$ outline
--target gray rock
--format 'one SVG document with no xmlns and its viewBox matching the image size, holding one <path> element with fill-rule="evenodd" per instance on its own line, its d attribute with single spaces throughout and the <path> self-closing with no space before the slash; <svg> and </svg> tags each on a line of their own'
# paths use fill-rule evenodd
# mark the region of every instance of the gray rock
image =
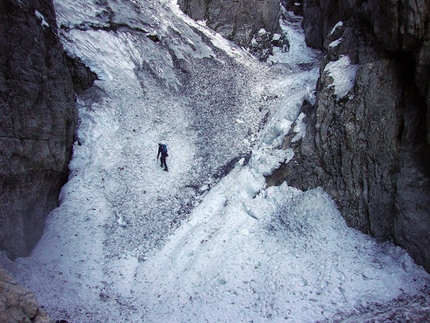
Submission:
<svg viewBox="0 0 430 323">
<path fill-rule="evenodd" d="M 32 1 L 6 0 L 0 3 L 0 112 L 2 121 L 0 131 L 0 249 L 6 250 L 11 258 L 28 255 L 42 234 L 45 218 L 50 211 L 57 206 L 59 193 L 68 176 L 68 167 L 77 119 L 73 85 L 64 55 L 62 46 L 58 39 L 52 0 L 36 0 Z"/>
<path fill-rule="evenodd" d="M 283 180 L 302 189 L 322 186 L 334 197 L 349 225 L 382 240 L 392 240 L 409 251 L 416 261 L 430 271 L 430 153 L 429 126 L 430 34 L 426 33 L 424 26 L 430 11 L 428 1 L 406 1 L 394 2 L 366 1 L 332 1 L 304 0 L 304 24 L 308 44 L 325 50 L 327 54 L 321 65 L 321 76 L 317 88 L 318 92 L 315 106 L 305 108 L 307 127 L 307 133 L 300 146 L 294 148 L 296 152 L 295 158 L 268 178 L 268 184 L 275 185 Z M 323 72 L 327 64 L 347 55 L 358 68 L 351 93 L 339 98 L 334 94 L 333 78 Z M 343 28 L 333 31 L 333 26 L 339 21 L 343 21 Z"/>
<path fill-rule="evenodd" d="M 82 93 L 93 85 L 94 81 L 98 79 L 98 76 L 93 72 L 78 59 L 76 58 L 72 58 L 67 55 L 65 57 L 67 65 L 68 66 L 73 84 L 74 90 L 78 95 Z"/>
<path fill-rule="evenodd" d="M 426 30 L 429 17 L 429 2 L 425 0 L 404 0 L 383 2 L 376 0 L 372 0 L 362 4 L 363 16 L 373 27 L 373 32 L 377 39 L 392 52 L 412 50 L 421 45 L 422 41 L 426 36 Z"/>
<path fill-rule="evenodd" d="M 35 295 L 28 289 L 20 285 L 8 274 L 4 268 L 0 265 L 0 322 L 5 323 L 24 323 L 28 322 L 45 323 L 54 323 L 39 306 Z"/>
<path fill-rule="evenodd" d="M 430 142 L 430 86 L 429 84 L 429 89 L 428 91 L 426 103 L 427 105 L 427 115 L 426 113 L 427 119 L 427 140 L 429 144 Z"/>
<path fill-rule="evenodd" d="M 255 0 L 178 0 L 180 7 L 187 15 L 196 20 L 205 20 L 208 26 L 212 29 L 218 32 L 226 38 L 242 46 L 249 46 L 253 37 L 257 34 L 260 29 L 264 28 L 267 32 L 271 34 L 279 32 L 280 3 L 276 0 L 259 1 Z"/>
</svg>

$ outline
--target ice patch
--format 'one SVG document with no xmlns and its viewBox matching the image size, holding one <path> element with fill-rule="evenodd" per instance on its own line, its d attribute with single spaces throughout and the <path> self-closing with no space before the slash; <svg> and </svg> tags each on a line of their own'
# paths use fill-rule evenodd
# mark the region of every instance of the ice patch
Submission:
<svg viewBox="0 0 430 323">
<path fill-rule="evenodd" d="M 333 35 L 335 31 L 339 28 L 343 27 L 343 22 L 341 21 L 339 21 L 332 29 L 330 33 L 330 35 Z"/>
<path fill-rule="evenodd" d="M 297 118 L 295 127 L 294 128 L 294 132 L 297 134 L 292 138 L 291 142 L 293 143 L 298 141 L 304 138 L 306 133 L 306 123 L 302 120 L 307 116 L 303 113 L 301 113 L 298 118 Z"/>
<path fill-rule="evenodd" d="M 329 48 L 331 49 L 335 48 L 341 44 L 342 38 L 338 38 L 340 39 L 334 41 L 329 44 Z"/>
<path fill-rule="evenodd" d="M 284 16 L 290 17 L 289 21 L 285 21 L 284 19 L 280 19 L 280 25 L 283 32 L 286 36 L 289 42 L 289 47 L 287 51 L 283 48 L 275 47 L 273 49 L 273 55 L 269 55 L 268 62 L 277 63 L 281 63 L 295 65 L 297 64 L 304 65 L 311 63 L 321 55 L 320 51 L 307 47 L 305 41 L 305 36 L 301 24 L 301 19 L 299 19 L 292 13 L 284 10 L 283 13 Z"/>
<path fill-rule="evenodd" d="M 50 27 L 48 23 L 46 22 L 45 18 L 39 11 L 35 10 L 35 14 L 38 19 L 41 20 L 41 26 L 44 27 L 50 28 L 48 27 Z"/>
<path fill-rule="evenodd" d="M 329 62 L 325 67 L 323 73 L 327 76 L 331 77 L 333 81 L 329 86 L 329 88 L 334 88 L 334 92 L 338 100 L 339 99 L 344 97 L 354 88 L 356 73 L 359 66 L 351 64 L 348 56 L 341 56 L 338 60 L 333 62 Z"/>
</svg>

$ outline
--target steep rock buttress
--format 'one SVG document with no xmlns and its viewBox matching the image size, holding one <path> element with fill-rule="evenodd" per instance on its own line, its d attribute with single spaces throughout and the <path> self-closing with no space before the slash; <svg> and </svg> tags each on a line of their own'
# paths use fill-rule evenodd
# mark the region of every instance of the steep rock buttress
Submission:
<svg viewBox="0 0 430 323">
<path fill-rule="evenodd" d="M 92 83 L 94 76 L 81 63 L 66 57 L 57 35 L 57 29 L 53 4 L 50 0 L 19 1 L 5 0 L 0 3 L 0 42 L 2 50 L 0 52 L 0 104 L 2 121 L 0 131 L 0 188 L 1 192 L 0 215 L 0 250 L 5 250 L 11 258 L 27 256 L 38 241 L 42 233 L 47 214 L 58 205 L 58 195 L 68 176 L 68 164 L 71 154 L 77 119 L 74 93 L 81 91 Z"/>
<path fill-rule="evenodd" d="M 430 163 L 430 130 L 429 125 L 430 35 L 428 27 L 430 13 L 428 1 L 410 1 L 406 0 L 391 2 L 369 1 L 314 1 L 304 0 L 302 4 L 304 17 L 303 26 L 306 32 L 308 45 L 323 49 L 326 55 L 321 65 L 321 73 L 317 88 L 317 101 L 314 106 L 304 105 L 307 116 L 307 133 L 300 146 L 296 144 L 296 157 L 267 180 L 273 185 L 286 180 L 289 184 L 305 189 L 321 185 L 334 197 L 349 225 L 382 240 L 392 240 L 407 250 L 419 264 L 430 270 Z"/>
</svg>

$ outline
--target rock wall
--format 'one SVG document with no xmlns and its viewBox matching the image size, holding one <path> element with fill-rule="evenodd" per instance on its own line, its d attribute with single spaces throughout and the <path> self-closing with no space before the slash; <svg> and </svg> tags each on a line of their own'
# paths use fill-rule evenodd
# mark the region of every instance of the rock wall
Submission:
<svg viewBox="0 0 430 323">
<path fill-rule="evenodd" d="M 323 49 L 326 54 L 321 66 L 321 76 L 317 86 L 317 101 L 314 107 L 304 104 L 304 110 L 307 114 L 307 133 L 301 144 L 294 147 L 296 154 L 295 159 L 267 179 L 272 186 L 286 179 L 289 184 L 305 189 L 322 185 L 336 200 L 348 224 L 381 240 L 392 240 L 409 251 L 416 261 L 430 271 L 430 175 L 430 95 L 429 91 L 430 71 L 430 3 L 425 0 L 358 1 L 320 0 L 303 0 L 304 27 L 308 45 Z M 352 84 L 347 93 L 340 95 L 337 80 L 352 75 L 347 71 L 353 71 Z M 332 72 L 335 65 L 340 66 L 337 74 Z M 342 66 L 341 61 L 349 62 Z"/>
<path fill-rule="evenodd" d="M 28 322 L 41 323 L 54 323 L 54 321 L 47 316 L 43 309 L 40 308 L 37 302 L 36 296 L 31 291 L 24 287 L 17 284 L 15 280 L 8 274 L 4 268 L 0 266 L 0 322 L 5 323 L 24 323 Z"/>
<path fill-rule="evenodd" d="M 178 2 L 182 10 L 191 17 L 196 20 L 204 20 L 209 27 L 218 32 L 226 38 L 242 46 L 249 46 L 254 36 L 257 35 L 258 31 L 263 28 L 269 33 L 273 34 L 279 31 L 280 4 L 279 0 L 239 0 L 235 1 L 231 0 L 179 0 Z"/>
<path fill-rule="evenodd" d="M 46 216 L 57 205 L 58 195 L 68 176 L 68 162 L 70 157 L 77 118 L 72 78 L 67 67 L 62 46 L 58 39 L 52 0 L 34 0 L 30 1 L 10 0 L 0 0 L 0 109 L 1 117 L 0 142 L 0 250 L 6 250 L 11 258 L 28 255 L 41 236 Z"/>
</svg>

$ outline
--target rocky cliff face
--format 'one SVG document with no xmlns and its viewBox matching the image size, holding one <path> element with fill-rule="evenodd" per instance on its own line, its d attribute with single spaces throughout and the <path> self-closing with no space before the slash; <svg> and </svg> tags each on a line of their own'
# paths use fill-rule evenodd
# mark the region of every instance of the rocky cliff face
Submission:
<svg viewBox="0 0 430 323">
<path fill-rule="evenodd" d="M 296 158 L 268 179 L 269 183 L 274 184 L 284 180 L 303 189 L 321 185 L 334 197 L 350 225 L 383 240 L 391 239 L 409 251 L 416 261 L 430 271 L 430 140 L 430 95 L 429 91 L 430 71 L 430 10 L 428 1 L 387 1 L 371 0 L 367 1 L 305 0 L 303 4 L 304 27 L 309 45 L 325 50 L 326 56 L 321 67 L 321 76 L 317 86 L 317 102 L 314 107 L 304 106 L 307 116 L 307 132 L 302 144 L 295 147 Z M 342 89 L 338 82 L 340 79 L 351 87 Z"/>
<path fill-rule="evenodd" d="M 204 20 L 209 27 L 218 32 L 228 39 L 232 40 L 238 44 L 248 46 L 256 33 L 263 27 L 267 32 L 274 33 L 279 31 L 279 23 L 280 9 L 279 0 L 266 0 L 262 1 L 256 0 L 240 0 L 236 1 L 228 0 L 180 0 L 179 3 L 182 10 L 191 17 L 196 20 Z"/>
<path fill-rule="evenodd" d="M 28 255 L 42 234 L 45 218 L 50 211 L 57 206 L 58 193 L 68 176 L 68 162 L 71 155 L 71 150 L 77 117 L 75 108 L 74 87 L 62 48 L 57 36 L 57 31 L 52 0 L 21 1 L 17 0 L 1 0 L 0 5 L 0 108 L 1 117 L 0 140 L 0 250 L 6 250 L 11 258 Z"/>
<path fill-rule="evenodd" d="M 47 214 L 57 206 L 58 195 L 68 176 L 68 167 L 77 119 L 74 94 L 82 91 L 92 84 L 96 76 L 78 61 L 65 56 L 58 38 L 52 0 L 37 0 L 29 1 L 1 0 L 0 5 L 0 110 L 1 118 L 0 143 L 0 250 L 5 250 L 11 258 L 28 255 L 41 236 Z M 53 322 L 38 305 L 35 295 L 26 288 L 18 285 L 0 265 L 0 322 L 28 322 L 49 323 Z"/>
<path fill-rule="evenodd" d="M 191 17 L 196 20 L 206 21 L 207 26 L 218 32 L 226 38 L 233 41 L 241 46 L 250 47 L 259 58 L 263 59 L 267 58 L 268 53 L 274 41 L 272 36 L 280 31 L 279 20 L 281 12 L 279 0 L 239 0 L 235 1 L 229 0 L 179 0 L 178 2 L 182 10 Z M 263 28 L 265 32 L 261 32 Z"/>
</svg>

